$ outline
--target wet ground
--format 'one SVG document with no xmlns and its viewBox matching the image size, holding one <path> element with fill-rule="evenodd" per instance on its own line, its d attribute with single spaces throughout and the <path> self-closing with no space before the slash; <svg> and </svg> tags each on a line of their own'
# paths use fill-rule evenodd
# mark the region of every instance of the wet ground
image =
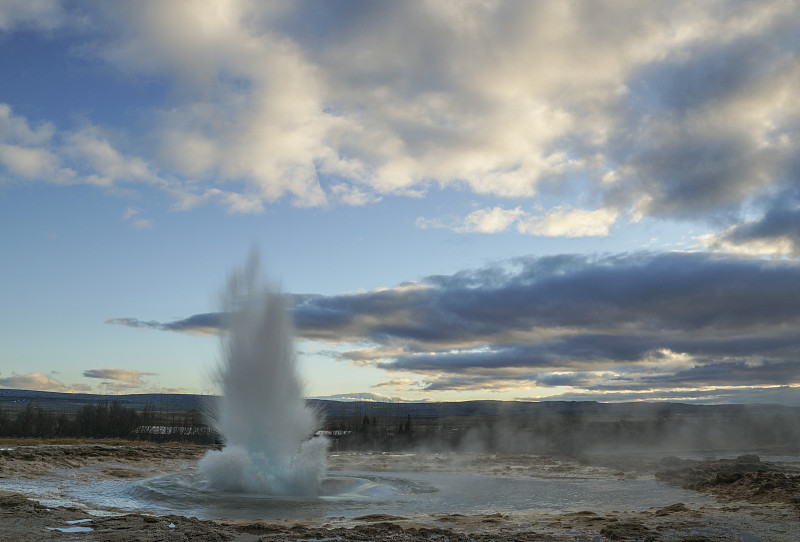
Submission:
<svg viewBox="0 0 800 542">
<path fill-rule="evenodd" d="M 436 480 L 462 479 L 504 488 L 504 480 L 542 488 L 548 483 L 587 488 L 609 484 L 620 489 L 653 483 L 649 499 L 622 499 L 600 489 L 590 498 L 578 495 L 581 506 L 531 507 L 535 496 L 509 493 L 492 500 L 492 490 L 465 484 L 459 492 L 474 493 L 472 501 L 486 501 L 482 507 L 411 509 L 399 506 L 376 513 L 369 500 L 364 500 L 363 515 L 357 505 L 347 513 L 288 518 L 266 513 L 261 516 L 196 519 L 196 514 L 149 510 L 135 507 L 102 506 L 103 502 L 81 502 L 75 487 L 117 487 L 146 483 L 153 478 L 189 472 L 207 448 L 195 446 L 130 444 L 13 445 L 0 445 L 0 540 L 162 541 L 217 540 L 244 542 L 280 540 L 426 540 L 536 540 L 601 542 L 608 540 L 685 541 L 800 541 L 799 476 L 796 459 L 749 455 L 726 458 L 694 458 L 618 456 L 572 458 L 519 455 L 473 454 L 332 454 L 329 462 L 332 477 L 360 473 L 390 481 L 400 473 L 416 480 L 427 480 L 436 491 Z"/>
</svg>

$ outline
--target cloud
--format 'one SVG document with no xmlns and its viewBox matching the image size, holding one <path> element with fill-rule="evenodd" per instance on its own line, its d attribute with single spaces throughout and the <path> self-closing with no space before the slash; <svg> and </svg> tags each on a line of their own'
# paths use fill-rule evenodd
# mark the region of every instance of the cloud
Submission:
<svg viewBox="0 0 800 542">
<path fill-rule="evenodd" d="M 281 199 L 298 206 L 365 205 L 391 195 L 421 195 L 443 187 L 470 190 L 476 197 L 549 199 L 548 207 L 529 221 L 516 214 L 519 206 L 480 209 L 452 227 L 471 232 L 501 232 L 516 224 L 518 232 L 552 236 L 606 235 L 618 216 L 730 222 L 758 199 L 792 185 L 796 179 L 800 107 L 794 97 L 800 78 L 800 13 L 791 2 L 672 2 L 667 5 L 605 1 L 571 4 L 527 2 L 463 2 L 453 5 L 420 0 L 400 3 L 293 3 L 285 5 L 239 1 L 199 5 L 189 2 L 104 3 L 80 6 L 14 2 L 0 7 L 0 27 L 11 35 L 19 28 L 67 28 L 70 42 L 99 69 L 164 81 L 169 98 L 140 109 L 141 128 L 88 126 L 60 131 L 35 143 L 1 141 L 0 156 L 8 177 L 112 186 L 144 184 L 162 189 L 180 210 L 212 201 L 235 213 L 257 213 Z M 14 123 L 27 133 L 55 131 L 50 125 L 33 128 L 17 117 Z M 571 194 L 582 194 L 582 200 L 566 208 Z"/>
<path fill-rule="evenodd" d="M 800 339 L 796 333 L 800 320 L 800 308 L 795 301 L 800 295 L 800 267 L 790 262 L 774 262 L 698 253 L 634 254 L 591 258 L 573 255 L 517 258 L 504 263 L 447 275 L 437 275 L 389 289 L 335 296 L 292 295 L 295 326 L 300 339 L 359 346 L 338 355 L 345 361 L 382 368 L 394 376 L 385 386 L 411 385 L 421 381 L 424 390 L 510 390 L 567 388 L 600 394 L 668 390 L 800 384 Z M 219 316 L 212 313 L 164 324 L 116 319 L 114 323 L 196 333 L 219 325 Z"/>
<path fill-rule="evenodd" d="M 520 217 L 524 214 L 522 210 L 518 208 L 508 210 L 501 207 L 494 207 L 490 209 L 479 209 L 466 216 L 462 225 L 455 228 L 455 231 L 462 232 L 495 233 L 504 231 Z"/>
<path fill-rule="evenodd" d="M 204 313 L 191 316 L 185 319 L 167 323 L 163 323 L 155 321 L 142 321 L 135 318 L 117 318 L 107 319 L 105 323 L 110 324 L 114 324 L 137 328 L 141 328 L 154 329 L 166 331 L 174 331 L 205 336 L 215 335 L 219 334 L 222 320 L 221 313 Z"/>
<path fill-rule="evenodd" d="M 108 384 L 111 385 L 117 385 L 122 382 L 123 387 L 138 387 L 144 384 L 142 377 L 147 376 L 153 376 L 156 374 L 129 369 L 105 368 L 103 369 L 97 369 L 87 370 L 83 372 L 83 377 L 98 379 L 116 381 Z"/>
<path fill-rule="evenodd" d="M 83 183 L 109 190 L 116 190 L 128 184 L 146 184 L 168 190 L 181 191 L 175 183 L 164 180 L 155 173 L 152 166 L 140 157 L 129 157 L 122 154 L 99 127 L 86 126 L 77 131 L 59 131 L 47 123 L 32 127 L 27 119 L 15 114 L 9 105 L 0 103 L 0 164 L 5 170 L 0 169 L 0 179 L 22 182 L 35 182 L 68 185 Z"/>
<path fill-rule="evenodd" d="M 543 214 L 531 214 L 518 207 L 511 209 L 506 209 L 500 206 L 476 210 L 462 218 L 451 217 L 439 218 L 429 218 L 419 217 L 414 224 L 420 229 L 445 228 L 460 233 L 484 233 L 488 234 L 506 231 L 513 226 L 519 233 L 549 237 L 567 237 L 571 238 L 597 236 L 607 236 L 620 214 L 616 210 L 603 208 L 595 210 L 578 209 L 563 205 L 554 208 Z"/>
<path fill-rule="evenodd" d="M 390 403 L 411 402 L 411 400 L 396 396 L 390 396 L 382 394 L 369 392 L 369 393 L 338 394 L 323 396 L 311 397 L 315 399 L 356 402 L 379 402 Z"/>
<path fill-rule="evenodd" d="M 796 386 L 747 386 L 743 387 L 728 387 L 693 389 L 665 389 L 634 392 L 609 392 L 601 394 L 594 392 L 569 392 L 548 396 L 549 400 L 580 401 L 626 402 L 633 401 L 665 401 L 689 403 L 722 404 L 779 404 L 793 406 L 800 406 L 800 395 Z M 519 397 L 518 400 L 537 400 L 541 397 Z"/>
<path fill-rule="evenodd" d="M 745 13 L 735 10 L 725 14 L 713 27 L 735 24 L 737 28 L 730 40 L 722 39 L 713 31 L 695 47 L 640 67 L 631 82 L 626 122 L 620 125 L 627 130 L 627 136 L 621 132 L 609 149 L 623 167 L 625 180 L 607 193 L 608 201 L 637 203 L 645 215 L 678 218 L 693 218 L 708 215 L 726 217 L 762 196 L 793 185 L 797 165 L 799 105 L 788 97 L 800 74 L 798 46 L 794 38 L 800 17 L 796 9 L 776 3 L 750 14 L 756 18 L 749 24 L 743 24 Z"/>
<path fill-rule="evenodd" d="M 13 113 L 9 105 L 0 103 L 0 166 L 5 167 L 5 174 L 0 168 L 0 180 L 42 180 L 62 184 L 74 182 L 75 172 L 62 166 L 60 157 L 54 147 L 55 128 L 46 122 L 32 127 L 27 120 Z"/>
<path fill-rule="evenodd" d="M 128 223 L 132 229 L 143 230 L 151 228 L 153 225 L 153 220 L 148 218 L 144 218 L 140 216 L 141 210 L 132 206 L 128 206 L 125 210 L 121 218 L 121 221 Z"/>
<path fill-rule="evenodd" d="M 373 388 L 381 388 L 404 389 L 410 391 L 418 391 L 420 387 L 419 383 L 417 380 L 410 378 L 399 377 L 397 378 L 393 378 L 388 381 L 374 385 Z"/>
<path fill-rule="evenodd" d="M 521 233 L 551 237 L 567 237 L 608 236 L 611 227 L 616 222 L 619 212 L 609 209 L 587 210 L 558 207 L 548 212 L 545 217 L 530 218 L 520 223 L 518 228 Z"/>
<path fill-rule="evenodd" d="M 117 184 L 132 182 L 139 182 L 165 186 L 166 182 L 162 180 L 152 171 L 152 167 L 143 159 L 139 157 L 127 157 L 122 154 L 108 137 L 98 127 L 86 127 L 76 132 L 61 134 L 64 141 L 62 152 L 65 157 L 80 165 L 80 169 L 91 172 L 84 177 L 84 182 L 102 187 L 107 187 Z"/>
<path fill-rule="evenodd" d="M 79 385 L 68 386 L 48 375 L 38 372 L 21 375 L 13 375 L 9 377 L 0 378 L 0 387 L 16 389 L 22 389 L 57 392 L 82 392 L 89 391 L 88 387 Z"/>
<path fill-rule="evenodd" d="M 800 204 L 788 204 L 784 202 L 770 206 L 763 216 L 757 219 L 743 222 L 730 227 L 718 235 L 709 234 L 700 238 L 701 243 L 716 251 L 754 256 L 768 256 L 790 258 L 800 258 Z"/>
<path fill-rule="evenodd" d="M 58 161 L 56 157 L 44 149 L 31 148 L 11 145 L 2 145 L 0 148 L 0 160 L 8 169 L 12 173 L 27 178 L 32 178 L 43 177 L 57 171 L 57 165 Z"/>
<path fill-rule="evenodd" d="M 3 136 L 3 141 L 12 144 L 34 147 L 48 143 L 53 137 L 55 130 L 51 124 L 47 123 L 43 123 L 38 126 L 31 127 L 27 120 L 13 113 L 11 107 L 6 104 L 0 103 L 0 132 Z"/>
<path fill-rule="evenodd" d="M 0 7 L 0 31 L 8 30 L 20 26 L 51 30 L 62 25 L 66 16 L 59 2 L 43 1 L 13 0 L 5 0 Z"/>
<path fill-rule="evenodd" d="M 459 389 L 503 389 L 566 386 L 596 390 L 669 388 L 745 384 L 786 384 L 797 380 L 796 356 L 800 346 L 794 332 L 800 320 L 800 312 L 790 300 L 800 278 L 796 265 L 770 265 L 759 261 L 676 253 L 660 255 L 643 254 L 596 259 L 573 256 L 517 259 L 516 268 L 498 267 L 467 271 L 449 276 L 430 277 L 416 287 L 336 297 L 299 296 L 295 311 L 298 332 L 306 338 L 366 345 L 343 356 L 372 364 L 390 371 L 423 376 L 428 390 Z"/>
</svg>

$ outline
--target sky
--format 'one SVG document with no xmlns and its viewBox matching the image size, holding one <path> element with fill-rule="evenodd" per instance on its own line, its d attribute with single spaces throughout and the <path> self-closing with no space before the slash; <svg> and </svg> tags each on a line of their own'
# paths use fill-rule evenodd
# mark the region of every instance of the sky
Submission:
<svg viewBox="0 0 800 542">
<path fill-rule="evenodd" d="M 0 387 L 90 393 L 217 393 L 211 375 L 219 357 L 220 295 L 229 274 L 257 252 L 267 279 L 289 297 L 299 366 L 309 397 L 394 401 L 533 400 L 660 401 L 800 404 L 800 5 L 792 0 L 677 2 L 445 0 L 394 2 L 355 1 L 92 1 L 4 0 L 0 2 Z"/>
</svg>

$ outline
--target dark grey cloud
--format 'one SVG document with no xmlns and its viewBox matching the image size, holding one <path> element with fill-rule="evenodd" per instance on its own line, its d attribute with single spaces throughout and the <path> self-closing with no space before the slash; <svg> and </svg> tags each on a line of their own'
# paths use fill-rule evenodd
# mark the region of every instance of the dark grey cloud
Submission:
<svg viewBox="0 0 800 542">
<path fill-rule="evenodd" d="M 423 376 L 428 390 L 503 388 L 532 384 L 543 386 L 580 386 L 589 389 L 645 389 L 674 387 L 784 384 L 800 380 L 794 360 L 800 359 L 800 309 L 795 301 L 800 295 L 800 268 L 794 265 L 697 254 L 641 254 L 594 259 L 578 256 L 516 259 L 509 267 L 493 267 L 426 279 L 417 287 L 348 296 L 300 298 L 294 312 L 299 332 L 314 337 L 339 337 L 344 341 L 371 345 L 346 355 L 353 359 L 370 360 L 387 371 L 410 371 Z"/>
<path fill-rule="evenodd" d="M 787 101 L 789 89 L 796 85 L 800 52 L 800 12 L 793 10 L 748 31 L 731 35 L 730 39 L 702 40 L 638 67 L 629 78 L 627 98 L 620 102 L 618 129 L 610 139 L 604 151 L 623 174 L 624 180 L 605 191 L 606 203 L 621 208 L 634 203 L 641 214 L 665 218 L 736 221 L 742 209 L 764 195 L 796 185 L 800 111 Z M 735 10 L 718 14 L 721 18 L 737 15 Z"/>
<path fill-rule="evenodd" d="M 699 217 L 708 212 L 721 213 L 738 210 L 739 206 L 763 186 L 764 173 L 760 168 L 765 165 L 747 135 L 720 132 L 708 133 L 697 133 L 689 127 L 680 127 L 656 138 L 629 163 L 636 171 L 638 196 L 650 198 L 646 206 L 647 214 L 662 217 L 673 217 L 683 219 Z"/>
<path fill-rule="evenodd" d="M 165 331 L 173 331 L 204 335 L 218 334 L 223 320 L 221 313 L 204 313 L 191 316 L 185 319 L 164 323 L 156 321 L 144 321 L 134 318 L 114 318 L 106 320 L 105 323 L 124 325 L 130 327 L 153 329 Z"/>
<path fill-rule="evenodd" d="M 83 376 L 87 378 L 91 378 L 116 381 L 126 384 L 130 387 L 138 387 L 144 383 L 141 377 L 150 376 L 155 376 L 155 373 L 143 372 L 137 370 L 114 368 L 105 368 L 101 369 L 93 369 L 84 371 Z"/>
<path fill-rule="evenodd" d="M 762 262 L 733 259 L 721 259 L 698 254 L 667 254 L 615 257 L 597 260 L 579 256 L 515 260 L 521 268 L 513 274 L 499 269 L 479 270 L 475 276 L 434 277 L 421 283 L 429 286 L 408 291 L 400 289 L 354 296 L 330 297 L 320 300 L 305 299 L 294 309 L 298 328 L 313 330 L 307 323 L 310 319 L 319 326 L 321 314 L 329 314 L 333 306 L 341 307 L 348 316 L 328 321 L 340 334 L 366 316 L 370 316 L 370 338 L 404 335 L 405 339 L 447 343 L 477 336 L 499 336 L 512 332 L 568 326 L 581 331 L 613 329 L 617 334 L 621 325 L 636 326 L 637 334 L 646 331 L 664 333 L 670 330 L 681 332 L 702 329 L 726 331 L 785 322 L 787 317 L 796 318 L 799 310 L 787 293 L 798 293 L 798 270 L 793 266 L 766 265 Z M 363 337 L 360 325 L 357 334 Z"/>
<path fill-rule="evenodd" d="M 299 337 L 336 344 L 359 344 L 356 349 L 340 354 L 342 358 L 397 373 L 417 374 L 426 390 L 457 389 L 496 389 L 567 386 L 599 392 L 643 391 L 659 389 L 687 389 L 706 386 L 766 386 L 800 383 L 800 266 L 793 263 L 717 256 L 699 253 L 635 254 L 591 258 L 573 255 L 518 258 L 494 266 L 431 277 L 391 289 L 335 296 L 292 295 L 294 323 Z M 117 319 L 114 323 L 185 332 L 210 329 L 219 324 L 219 316 L 212 313 L 164 324 Z"/>
<path fill-rule="evenodd" d="M 737 386 L 746 383 L 755 386 L 796 382 L 800 376 L 800 360 L 794 359 L 773 361 L 768 359 L 761 363 L 751 364 L 752 362 L 743 361 L 725 362 L 716 362 L 694 367 L 688 370 L 678 372 L 672 380 L 678 385 L 684 382 L 695 382 L 699 380 L 715 385 Z"/>
<path fill-rule="evenodd" d="M 643 65 L 633 76 L 634 83 L 631 94 L 643 110 L 654 112 L 668 111 L 673 115 L 690 115 L 701 109 L 716 107 L 720 102 L 757 89 L 794 66 L 800 45 L 796 32 L 798 20 L 796 16 L 776 20 L 769 26 L 755 32 L 743 33 L 731 40 L 721 40 L 704 47 L 699 46 L 691 50 Z"/>
</svg>

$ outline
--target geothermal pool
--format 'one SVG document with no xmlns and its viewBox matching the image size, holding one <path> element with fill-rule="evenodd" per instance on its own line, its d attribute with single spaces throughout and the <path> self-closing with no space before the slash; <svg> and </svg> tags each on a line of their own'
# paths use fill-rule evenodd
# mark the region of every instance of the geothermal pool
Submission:
<svg viewBox="0 0 800 542">
<path fill-rule="evenodd" d="M 553 510 L 564 511 L 613 508 L 627 510 L 662 506 L 678 502 L 708 502 L 692 492 L 668 486 L 654 480 L 605 480 L 510 478 L 461 473 L 339 472 L 323 480 L 324 495 L 314 498 L 265 497 L 248 494 L 225 494 L 199 489 L 192 475 L 171 475 L 146 480 L 120 492 L 135 507 L 161 513 L 167 511 L 204 518 L 265 518 L 302 519 L 306 518 L 353 517 L 375 514 L 414 516 L 436 513 L 476 514 L 481 513 L 507 513 L 525 510 Z"/>
<path fill-rule="evenodd" d="M 331 458 L 335 466 L 322 480 L 322 494 L 315 497 L 272 496 L 219 490 L 208 484 L 203 471 L 190 463 L 176 462 L 174 471 L 135 479 L 119 474 L 108 476 L 100 464 L 53 471 L 30 480 L 0 480 L 0 489 L 24 493 L 49 506 L 75 506 L 96 513 L 142 512 L 157 515 L 176 514 L 204 519 L 290 519 L 356 518 L 373 514 L 414 517 L 436 514 L 506 514 L 524 511 L 633 511 L 665 506 L 679 502 L 698 505 L 714 502 L 711 498 L 657 481 L 651 477 L 623 477 L 608 470 L 550 463 L 525 469 L 521 475 L 514 472 L 525 462 L 517 458 L 510 462 L 496 456 L 411 454 L 353 454 Z M 131 469 L 130 476 L 142 476 L 140 472 Z"/>
</svg>

